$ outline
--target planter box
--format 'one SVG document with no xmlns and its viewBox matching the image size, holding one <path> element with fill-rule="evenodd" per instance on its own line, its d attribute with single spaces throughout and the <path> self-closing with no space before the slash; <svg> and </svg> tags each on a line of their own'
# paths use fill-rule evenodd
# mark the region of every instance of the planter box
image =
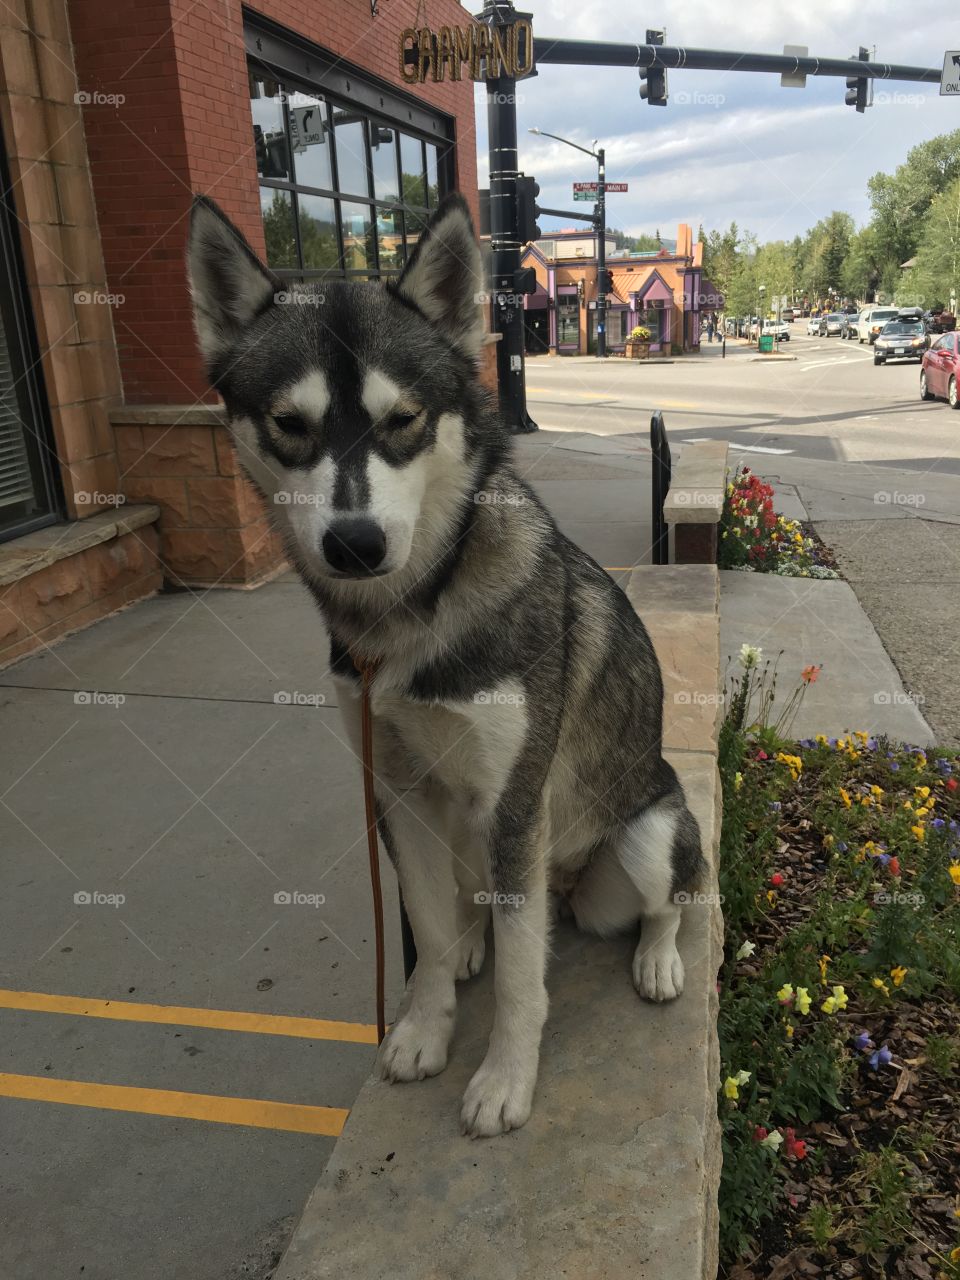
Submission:
<svg viewBox="0 0 960 1280">
<path fill-rule="evenodd" d="M 625 354 L 628 359 L 645 359 L 649 357 L 650 343 L 637 343 L 627 342 L 625 348 Z"/>
</svg>

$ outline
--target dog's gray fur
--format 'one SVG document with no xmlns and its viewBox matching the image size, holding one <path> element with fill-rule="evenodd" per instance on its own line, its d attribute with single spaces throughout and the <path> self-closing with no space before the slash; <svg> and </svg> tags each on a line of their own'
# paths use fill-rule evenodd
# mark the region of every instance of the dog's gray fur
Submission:
<svg viewBox="0 0 960 1280">
<path fill-rule="evenodd" d="M 388 286 L 337 281 L 283 288 L 211 201 L 196 199 L 188 260 L 199 342 L 212 383 L 223 396 L 241 463 L 262 496 L 331 632 L 333 669 L 355 750 L 359 741 L 358 675 L 351 656 L 379 663 L 372 695 L 380 831 L 397 871 L 419 954 L 409 1006 L 380 1051 L 381 1074 L 394 1081 L 421 1079 L 444 1069 L 454 1025 L 456 981 L 479 971 L 491 912 L 496 948 L 496 1012 L 487 1056 L 466 1090 L 461 1115 L 463 1132 L 488 1136 L 522 1125 L 530 1113 L 547 1002 L 544 980 L 548 925 L 547 876 L 564 881 L 579 925 L 604 934 L 643 923 L 632 972 L 639 994 L 659 1001 L 681 992 L 684 971 L 674 942 L 681 914 L 675 895 L 697 883 L 702 870 L 700 835 L 675 773 L 662 756 L 662 679 L 648 635 L 623 594 L 589 556 L 567 540 L 511 463 L 509 434 L 477 379 L 476 362 L 483 339 L 481 258 L 463 199 L 451 196 L 437 211 L 399 281 Z"/>
</svg>

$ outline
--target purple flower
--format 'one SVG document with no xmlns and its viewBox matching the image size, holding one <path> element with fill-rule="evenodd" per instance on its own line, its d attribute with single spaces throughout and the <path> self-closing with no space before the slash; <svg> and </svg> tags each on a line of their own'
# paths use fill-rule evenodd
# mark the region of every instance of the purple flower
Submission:
<svg viewBox="0 0 960 1280">
<path fill-rule="evenodd" d="M 828 740 L 828 744 L 831 748 L 835 748 L 837 743 L 837 737 L 829 737 Z"/>
<path fill-rule="evenodd" d="M 894 760 L 892 760 L 889 767 L 894 772 L 899 771 L 900 766 L 899 763 Z"/>
<path fill-rule="evenodd" d="M 890 1063 L 892 1055 L 885 1043 L 880 1049 L 876 1050 L 870 1055 L 869 1062 L 870 1067 L 876 1071 L 880 1065 L 886 1065 Z"/>
<path fill-rule="evenodd" d="M 781 802 L 774 801 L 769 804 L 770 811 L 779 812 L 782 807 Z"/>
<path fill-rule="evenodd" d="M 880 862 L 882 866 L 886 867 L 889 863 L 891 859 L 891 855 L 881 852 L 872 855 Z"/>
<path fill-rule="evenodd" d="M 836 846 L 838 852 L 846 852 L 849 846 L 845 841 L 839 841 Z"/>
<path fill-rule="evenodd" d="M 856 1046 L 859 1051 L 863 1052 L 872 1046 L 873 1043 L 868 1031 L 864 1031 L 857 1036 L 855 1042 Z"/>
<path fill-rule="evenodd" d="M 799 745 L 802 749 L 813 749 L 816 745 L 814 740 L 810 738 L 800 739 Z"/>
<path fill-rule="evenodd" d="M 937 818 L 932 819 L 930 825 L 934 828 L 938 830 L 942 829 L 946 825 L 945 821 L 941 818 L 937 817 Z"/>
<path fill-rule="evenodd" d="M 867 750 L 872 751 L 876 750 L 877 746 L 877 742 L 876 739 L 871 737 L 867 739 L 866 746 Z"/>
</svg>

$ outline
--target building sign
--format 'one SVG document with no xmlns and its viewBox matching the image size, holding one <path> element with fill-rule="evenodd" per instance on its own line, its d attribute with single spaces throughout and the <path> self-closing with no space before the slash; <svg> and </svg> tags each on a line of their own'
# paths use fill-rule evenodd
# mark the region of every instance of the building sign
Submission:
<svg viewBox="0 0 960 1280">
<path fill-rule="evenodd" d="M 522 18 L 506 26 L 473 25 L 469 27 L 407 28 L 400 33 L 399 56 L 401 78 L 408 84 L 424 83 L 429 77 L 432 81 L 461 80 L 465 68 L 470 79 L 484 82 L 504 77 L 519 79 L 531 74 L 534 66 L 532 26 L 528 19 Z"/>
<path fill-rule="evenodd" d="M 940 96 L 955 95 L 960 95 L 960 50 L 956 51 L 947 51 L 945 55 L 940 87 Z"/>
</svg>

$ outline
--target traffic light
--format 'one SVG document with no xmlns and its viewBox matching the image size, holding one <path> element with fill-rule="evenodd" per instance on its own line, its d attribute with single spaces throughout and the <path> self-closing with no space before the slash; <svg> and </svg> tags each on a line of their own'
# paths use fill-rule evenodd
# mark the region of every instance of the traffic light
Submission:
<svg viewBox="0 0 960 1280">
<path fill-rule="evenodd" d="M 846 85 L 845 104 L 855 107 L 857 112 L 863 113 L 869 104 L 870 78 L 853 76 L 846 79 Z M 869 51 L 862 45 L 856 58 L 861 61 L 869 61 Z"/>
<path fill-rule="evenodd" d="M 517 179 L 517 217 L 518 239 L 521 245 L 536 240 L 542 235 L 536 221 L 540 211 L 536 204 L 536 198 L 540 192 L 540 186 L 533 177 L 519 175 Z"/>
<path fill-rule="evenodd" d="M 601 292 L 608 294 L 613 291 L 613 283 L 612 274 L 609 270 L 605 270 L 601 275 L 600 280 Z"/>
<path fill-rule="evenodd" d="M 640 87 L 639 92 L 641 99 L 645 99 L 649 105 L 666 106 L 668 97 L 667 76 L 666 69 L 662 67 L 652 66 L 640 69 Z M 646 44 L 653 46 L 662 46 L 665 41 L 665 31 L 646 29 Z"/>
</svg>

